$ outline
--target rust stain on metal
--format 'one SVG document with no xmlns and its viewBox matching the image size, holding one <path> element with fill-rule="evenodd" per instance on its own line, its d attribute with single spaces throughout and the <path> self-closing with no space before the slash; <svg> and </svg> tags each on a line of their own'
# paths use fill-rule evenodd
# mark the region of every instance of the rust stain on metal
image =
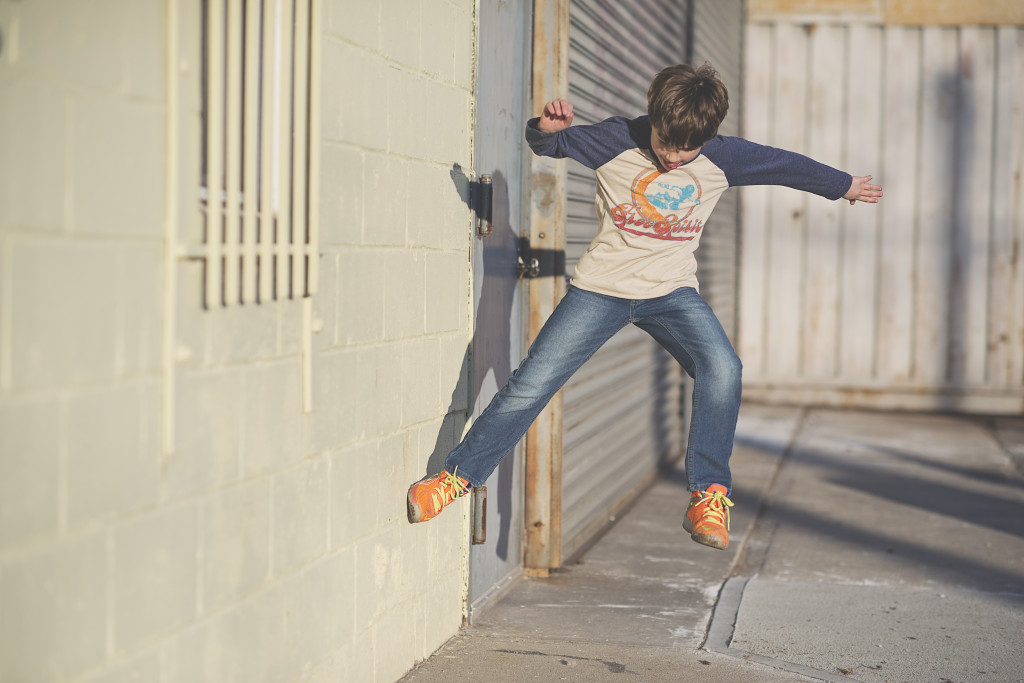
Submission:
<svg viewBox="0 0 1024 683">
<path fill-rule="evenodd" d="M 548 172 L 539 172 L 534 174 L 532 186 L 535 194 L 534 202 L 539 213 L 546 218 L 551 217 L 556 208 L 559 197 L 556 196 L 557 180 L 556 176 L 552 173 Z"/>
<path fill-rule="evenodd" d="M 540 300 L 539 301 L 542 288 L 542 281 L 538 280 L 531 280 L 529 284 L 529 339 L 531 343 L 536 337 L 546 318 L 546 314 Z"/>
<path fill-rule="evenodd" d="M 559 566 L 561 542 L 561 450 L 562 424 L 559 394 L 544 409 L 526 433 L 526 493 L 525 520 L 526 542 L 524 561 L 527 571 L 542 571 Z M 532 89 L 533 109 L 538 112 L 544 102 L 554 97 L 565 97 L 568 90 L 569 0 L 535 0 Z M 530 248 L 555 253 L 564 250 L 564 207 L 565 201 L 564 168 L 546 160 L 535 160 L 532 165 Z M 526 291 L 528 298 L 528 337 L 532 342 L 556 304 L 561 293 L 554 277 L 543 277 L 529 282 Z"/>
</svg>

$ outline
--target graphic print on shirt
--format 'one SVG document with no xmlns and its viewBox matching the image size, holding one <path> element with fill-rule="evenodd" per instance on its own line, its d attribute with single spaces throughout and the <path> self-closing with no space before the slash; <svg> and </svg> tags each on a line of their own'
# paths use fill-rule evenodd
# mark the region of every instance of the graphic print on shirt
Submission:
<svg viewBox="0 0 1024 683">
<path fill-rule="evenodd" d="M 611 212 L 613 221 L 618 228 L 632 234 L 664 240 L 683 241 L 693 240 L 704 224 L 698 219 L 690 219 L 690 215 L 701 202 L 701 186 L 697 178 L 684 169 L 680 168 L 669 173 L 653 170 L 644 170 L 637 175 L 631 184 L 631 203 L 623 203 L 614 207 Z"/>
</svg>

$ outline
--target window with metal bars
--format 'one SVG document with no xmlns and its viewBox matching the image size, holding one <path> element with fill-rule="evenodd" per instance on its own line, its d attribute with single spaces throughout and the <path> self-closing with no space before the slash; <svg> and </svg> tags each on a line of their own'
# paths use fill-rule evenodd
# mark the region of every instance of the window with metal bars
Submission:
<svg viewBox="0 0 1024 683">
<path fill-rule="evenodd" d="M 313 0 L 202 0 L 202 73 L 201 96 L 202 137 L 200 202 L 203 216 L 205 303 L 207 309 L 306 297 L 316 292 L 318 249 L 311 197 L 311 49 Z"/>
</svg>

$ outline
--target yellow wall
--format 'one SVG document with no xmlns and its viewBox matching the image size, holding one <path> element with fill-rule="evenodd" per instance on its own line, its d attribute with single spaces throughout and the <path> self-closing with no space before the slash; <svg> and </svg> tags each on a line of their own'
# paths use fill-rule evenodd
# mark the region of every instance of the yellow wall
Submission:
<svg viewBox="0 0 1024 683">
<path fill-rule="evenodd" d="M 1019 0 L 979 0 L 972 2 L 960 0 L 748 0 L 748 19 L 753 22 L 786 17 L 821 18 L 836 16 L 849 20 L 862 19 L 868 21 L 894 25 L 917 25 L 1024 24 L 1024 3 Z"/>
</svg>

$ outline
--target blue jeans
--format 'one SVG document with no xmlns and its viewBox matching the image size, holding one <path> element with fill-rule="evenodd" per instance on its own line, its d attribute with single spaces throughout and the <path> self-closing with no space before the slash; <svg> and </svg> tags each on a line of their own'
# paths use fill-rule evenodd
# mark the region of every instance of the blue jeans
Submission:
<svg viewBox="0 0 1024 683">
<path fill-rule="evenodd" d="M 571 287 L 542 328 L 521 364 L 476 420 L 463 440 L 447 457 L 444 469 L 468 480 L 472 486 L 482 486 L 501 460 L 514 448 L 544 406 L 586 360 L 620 329 L 631 323 L 646 331 L 676 359 L 694 380 L 693 402 L 686 462 L 689 491 L 701 491 L 716 483 L 732 490 L 729 466 L 741 397 L 741 363 L 714 313 L 697 291 L 687 286 L 659 298 L 639 300 L 621 299 Z"/>
</svg>

